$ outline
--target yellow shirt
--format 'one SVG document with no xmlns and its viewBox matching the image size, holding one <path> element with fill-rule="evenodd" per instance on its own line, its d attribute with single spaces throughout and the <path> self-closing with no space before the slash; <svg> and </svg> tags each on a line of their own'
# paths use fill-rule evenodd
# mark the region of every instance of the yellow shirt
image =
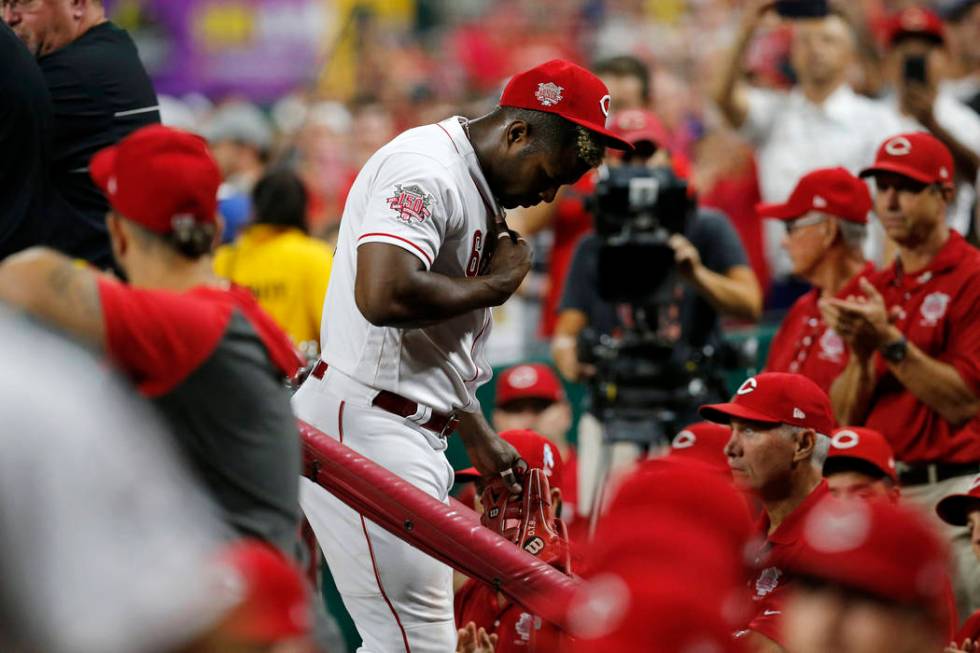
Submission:
<svg viewBox="0 0 980 653">
<path fill-rule="evenodd" d="M 296 344 L 309 353 L 318 351 L 320 324 L 324 300 L 333 260 L 328 244 L 306 235 L 300 229 L 261 224 L 256 224 L 246 228 L 234 243 L 220 247 L 216 253 L 214 263 L 215 273 L 251 290 L 264 310 L 277 322 Z"/>
</svg>

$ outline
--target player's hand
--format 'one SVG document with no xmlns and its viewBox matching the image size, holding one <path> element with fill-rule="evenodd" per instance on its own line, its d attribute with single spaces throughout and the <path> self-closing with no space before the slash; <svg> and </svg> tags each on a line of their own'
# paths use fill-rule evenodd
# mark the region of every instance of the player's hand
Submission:
<svg viewBox="0 0 980 653">
<path fill-rule="evenodd" d="M 980 644 L 973 642 L 970 638 L 966 638 L 958 647 L 955 641 L 948 644 L 944 649 L 944 653 L 980 653 Z"/>
<path fill-rule="evenodd" d="M 456 653 L 494 653 L 498 637 L 496 634 L 488 635 L 483 627 L 477 628 L 474 622 L 470 622 L 463 628 L 458 630 L 458 640 L 456 649 Z"/>
<path fill-rule="evenodd" d="M 861 357 L 867 356 L 875 350 L 899 338 L 901 334 L 892 324 L 896 313 L 887 309 L 883 297 L 867 279 L 862 278 L 859 283 L 864 296 L 850 296 L 846 299 L 832 298 L 821 299 L 818 305 L 825 320 Z"/>
<path fill-rule="evenodd" d="M 741 24 L 741 28 L 743 32 L 754 31 L 766 14 L 774 8 L 775 4 L 775 0 L 750 0 L 745 3 L 742 15 Z"/>
<path fill-rule="evenodd" d="M 923 125 L 927 127 L 935 124 L 934 108 L 938 90 L 932 85 L 916 83 L 908 83 L 901 87 L 900 96 L 900 105 L 904 113 L 911 116 Z"/>
<path fill-rule="evenodd" d="M 526 466 L 516 449 L 510 444 L 495 434 L 479 441 L 467 449 L 471 462 L 484 478 L 500 477 L 511 491 L 516 494 L 521 492 L 522 488 L 518 480 L 518 471 L 520 465 Z"/>
<path fill-rule="evenodd" d="M 685 278 L 692 279 L 697 271 L 702 265 L 700 255 L 696 247 L 685 237 L 679 234 L 673 234 L 668 241 L 669 246 L 673 249 L 678 270 Z"/>
<path fill-rule="evenodd" d="M 515 232 L 508 230 L 497 233 L 497 239 L 487 274 L 498 283 L 501 290 L 508 297 L 516 291 L 530 270 L 532 259 L 531 249 L 527 242 Z"/>
</svg>

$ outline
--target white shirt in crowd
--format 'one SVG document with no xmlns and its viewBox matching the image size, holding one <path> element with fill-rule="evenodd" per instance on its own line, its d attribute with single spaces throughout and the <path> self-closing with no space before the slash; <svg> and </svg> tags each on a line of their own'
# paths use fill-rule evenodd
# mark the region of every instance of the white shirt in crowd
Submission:
<svg viewBox="0 0 980 653">
<path fill-rule="evenodd" d="M 459 119 L 454 117 L 435 124 L 407 130 L 374 154 L 359 173 L 353 185 L 344 210 L 330 282 L 323 311 L 320 343 L 324 361 L 358 383 L 377 389 L 391 391 L 442 413 L 457 409 L 474 413 L 480 407 L 474 391 L 492 375 L 484 351 L 492 320 L 490 309 L 478 309 L 429 327 L 406 329 L 374 326 L 359 312 L 354 295 L 358 247 L 367 243 L 384 243 L 401 248 L 416 256 L 426 269 L 452 277 L 476 276 L 496 223 L 503 220 L 503 209 L 496 203 Z"/>
</svg>

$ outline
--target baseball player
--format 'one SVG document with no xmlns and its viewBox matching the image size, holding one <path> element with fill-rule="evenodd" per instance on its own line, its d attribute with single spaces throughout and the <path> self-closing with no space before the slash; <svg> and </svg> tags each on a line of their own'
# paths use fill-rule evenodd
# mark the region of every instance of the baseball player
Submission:
<svg viewBox="0 0 980 653">
<path fill-rule="evenodd" d="M 827 460 L 823 468 L 823 474 L 828 483 L 830 491 L 835 497 L 885 498 L 896 503 L 901 495 L 893 451 L 886 438 L 878 431 L 866 428 L 847 426 L 835 430 L 831 435 L 831 442 Z"/>
<path fill-rule="evenodd" d="M 444 502 L 453 484 L 453 471 L 444 454 L 448 437 L 457 427 L 474 466 L 486 477 L 502 476 L 513 491 L 520 491 L 513 468 L 518 454 L 495 435 L 482 416 L 475 391 L 492 373 L 483 353 L 491 323 L 489 307 L 503 303 L 517 288 L 531 265 L 528 245 L 507 229 L 503 210 L 552 200 L 560 186 L 572 183 L 602 160 L 605 146 L 631 148 L 604 128 L 610 97 L 601 81 L 583 68 L 557 59 L 515 75 L 506 86 L 497 108 L 474 121 L 456 117 L 405 132 L 373 154 L 355 180 L 345 207 L 322 320 L 321 359 L 293 399 L 296 415 Z M 388 651 L 452 651 L 458 634 L 453 620 L 451 570 L 363 518 L 314 483 L 303 480 L 300 500 L 363 642 L 361 651 L 377 653 Z"/>
<path fill-rule="evenodd" d="M 785 601 L 792 582 L 786 571 L 797 552 L 804 519 L 816 503 L 830 492 L 821 474 L 834 424 L 828 397 L 815 383 L 800 375 L 781 373 L 763 373 L 745 380 L 729 403 L 703 406 L 699 409 L 703 417 L 714 422 L 731 424 L 732 435 L 725 449 L 736 483 L 758 496 L 765 509 L 758 524 L 759 535 L 766 543 L 755 555 L 755 578 L 751 586 L 754 602 L 752 618 L 739 634 L 753 651 L 783 651 L 785 647 L 781 625 Z"/>
</svg>

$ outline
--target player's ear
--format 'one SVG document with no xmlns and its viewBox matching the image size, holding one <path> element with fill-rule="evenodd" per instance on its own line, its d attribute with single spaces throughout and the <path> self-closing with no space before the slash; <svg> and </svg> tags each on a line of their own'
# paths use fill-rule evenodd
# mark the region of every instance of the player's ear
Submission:
<svg viewBox="0 0 980 653">
<path fill-rule="evenodd" d="M 812 429 L 806 429 L 800 432 L 795 444 L 796 448 L 794 455 L 794 461 L 804 460 L 810 458 L 813 454 L 816 442 L 816 432 Z"/>
<path fill-rule="evenodd" d="M 122 221 L 116 213 L 110 210 L 106 215 L 106 223 L 113 251 L 117 260 L 128 250 L 128 238 L 122 225 Z"/>
<path fill-rule="evenodd" d="M 529 126 L 527 122 L 520 119 L 512 120 L 507 126 L 506 135 L 506 141 L 508 149 L 513 146 L 525 146 L 529 138 Z"/>
</svg>

